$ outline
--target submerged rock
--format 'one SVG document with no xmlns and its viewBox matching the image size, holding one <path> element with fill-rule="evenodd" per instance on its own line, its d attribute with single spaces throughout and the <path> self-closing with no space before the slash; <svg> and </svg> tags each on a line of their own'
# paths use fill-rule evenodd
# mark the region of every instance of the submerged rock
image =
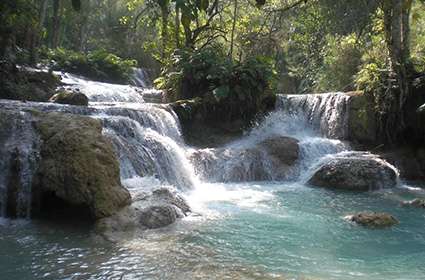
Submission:
<svg viewBox="0 0 425 280">
<path fill-rule="evenodd" d="M 172 206 L 168 204 L 164 205 L 151 206 L 142 210 L 140 214 L 140 224 L 147 227 L 151 229 L 163 227 L 171 224 L 175 222 L 177 218 L 177 213 L 176 209 Z"/>
<path fill-rule="evenodd" d="M 34 191 L 39 193 L 41 207 L 45 207 L 42 195 L 48 193 L 50 197 L 55 197 L 65 202 L 78 207 L 87 207 L 93 218 L 98 219 L 112 215 L 131 201 L 129 192 L 121 185 L 119 164 L 112 145 L 110 141 L 102 135 L 102 125 L 100 121 L 92 118 L 55 112 L 44 114 L 38 114 L 35 124 L 42 140 L 41 155 L 38 172 L 34 186 Z"/>
<path fill-rule="evenodd" d="M 75 92 L 66 90 L 61 90 L 49 99 L 49 101 L 54 103 L 65 104 L 83 106 L 87 106 L 89 101 L 88 97 L 85 95 L 79 92 Z"/>
<path fill-rule="evenodd" d="M 159 228 L 167 226 L 175 222 L 176 220 L 185 216 L 191 211 L 189 206 L 182 197 L 166 188 L 162 188 L 155 190 L 150 194 L 143 194 L 134 198 L 132 205 L 124 208 L 115 215 L 99 220 L 96 225 L 96 231 L 111 241 L 119 240 L 121 236 L 133 231 Z"/>
<path fill-rule="evenodd" d="M 390 227 L 399 223 L 397 219 L 391 215 L 386 213 L 368 212 L 361 212 L 347 217 L 347 219 L 352 222 L 356 223 L 363 226 L 374 228 L 381 228 Z"/>
<path fill-rule="evenodd" d="M 419 198 L 408 201 L 403 201 L 402 204 L 404 206 L 409 206 L 419 208 L 425 208 L 425 199 L 417 199 Z"/>
<path fill-rule="evenodd" d="M 308 183 L 314 186 L 356 191 L 363 191 L 374 190 L 383 188 L 396 186 L 397 182 L 397 173 L 388 163 L 378 158 L 371 155 L 364 155 L 366 156 L 344 157 L 337 157 L 330 160 L 320 167 L 309 180 Z"/>
</svg>

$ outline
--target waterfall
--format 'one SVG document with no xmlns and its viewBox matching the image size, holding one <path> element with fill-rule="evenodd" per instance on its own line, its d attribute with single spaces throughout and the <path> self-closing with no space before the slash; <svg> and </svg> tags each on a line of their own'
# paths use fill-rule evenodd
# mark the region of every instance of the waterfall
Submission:
<svg viewBox="0 0 425 280">
<path fill-rule="evenodd" d="M 348 109 L 350 96 L 346 94 L 337 92 L 337 93 L 316 94 L 296 95 L 278 95 L 277 107 L 288 113 L 297 115 L 303 118 L 305 123 L 308 123 L 322 135 L 328 138 L 341 139 L 348 139 Z"/>
<path fill-rule="evenodd" d="M 79 91 L 86 95 L 89 98 L 90 102 L 100 102 L 104 103 L 107 102 L 111 103 L 118 102 L 125 102 L 138 103 L 160 101 L 162 100 L 162 91 L 157 90 L 150 88 L 141 87 L 125 85 L 112 84 L 100 82 L 92 81 L 82 77 L 68 73 L 56 72 L 56 74 L 60 75 L 62 79 L 62 83 L 69 89 Z"/>
<path fill-rule="evenodd" d="M 196 164 L 197 173 L 207 180 L 216 182 L 270 180 L 297 180 L 304 173 L 319 159 L 330 154 L 334 154 L 348 150 L 350 145 L 340 140 L 346 136 L 348 118 L 347 111 L 349 96 L 341 93 L 328 93 L 326 94 L 296 95 L 279 95 L 277 100 L 276 109 L 250 130 L 243 138 L 233 142 L 222 148 L 216 149 L 204 149 L 193 152 L 192 158 Z M 270 154 L 266 152 L 267 147 L 260 144 L 267 139 L 275 139 L 281 137 L 290 137 L 299 140 L 299 159 L 294 166 L 288 167 L 277 163 Z"/>
<path fill-rule="evenodd" d="M 145 88 L 150 88 L 152 87 L 152 83 L 149 77 L 147 70 L 143 68 L 133 68 L 134 74 L 133 72 L 132 83 L 133 85 L 138 87 Z"/>
<path fill-rule="evenodd" d="M 6 110 L 0 112 L 0 120 L 3 124 L 0 134 L 0 216 L 5 216 L 21 218 L 29 218 L 31 209 L 31 193 L 32 179 L 39 156 L 39 138 L 33 129 L 31 121 L 32 117 L 29 112 L 21 111 L 12 111 Z"/>
<path fill-rule="evenodd" d="M 186 156 L 187 148 L 184 143 L 178 118 L 170 106 L 165 104 L 147 103 L 147 99 L 151 99 L 155 95 L 161 97 L 162 92 L 152 89 L 144 89 L 131 86 L 110 84 L 91 81 L 81 77 L 65 73 L 61 73 L 65 87 L 87 94 L 90 102 L 88 107 L 64 105 L 51 103 L 23 102 L 6 100 L 0 100 L 0 113 L 6 115 L 1 117 L 2 127 L 0 134 L 0 155 L 2 159 L 0 163 L 0 216 L 17 216 L 25 218 L 30 216 L 32 175 L 37 169 L 37 162 L 40 146 L 37 133 L 32 126 L 34 110 L 45 112 L 55 111 L 74 114 L 84 115 L 101 120 L 103 125 L 103 134 L 111 140 L 116 150 L 120 164 L 120 173 L 122 182 L 136 178 L 145 177 L 152 177 L 166 185 L 172 185 L 181 190 L 192 189 L 197 182 L 190 162 Z M 16 204 L 16 210 L 11 211 L 9 206 L 12 202 Z M 150 188 L 141 183 L 138 189 Z"/>
<path fill-rule="evenodd" d="M 2 216 L 6 215 L 11 194 L 17 196 L 17 216 L 28 217 L 31 203 L 31 184 L 32 174 L 36 170 L 39 147 L 38 137 L 32 126 L 31 110 L 46 112 L 57 111 L 88 116 L 101 120 L 103 125 L 103 134 L 111 140 L 117 153 L 120 164 L 121 179 L 125 186 L 127 181 L 132 189 L 143 190 L 149 182 L 158 181 L 162 184 L 171 185 L 182 191 L 195 188 L 200 184 L 198 175 L 206 182 L 297 180 L 322 158 L 334 154 L 350 150 L 350 146 L 339 139 L 346 139 L 348 118 L 347 111 L 349 96 L 339 93 L 303 95 L 278 95 L 276 110 L 272 112 L 251 129 L 240 139 L 216 149 L 197 149 L 185 146 L 178 118 L 169 105 L 156 103 L 162 99 L 162 93 L 156 90 L 123 85 L 116 85 L 91 81 L 71 74 L 61 73 L 65 86 L 88 95 L 89 107 L 42 103 L 0 100 L 0 110 L 11 112 L 9 118 L 13 119 L 0 134 L 0 154 L 4 160 L 0 164 L 0 210 Z M 10 191 L 10 175 L 15 167 L 19 165 L 19 187 L 17 192 Z M 292 162 L 282 162 L 277 155 L 287 148 L 297 158 Z M 287 142 L 289 146 L 273 148 L 275 143 Z M 141 178 L 152 178 L 152 180 L 138 180 Z"/>
</svg>

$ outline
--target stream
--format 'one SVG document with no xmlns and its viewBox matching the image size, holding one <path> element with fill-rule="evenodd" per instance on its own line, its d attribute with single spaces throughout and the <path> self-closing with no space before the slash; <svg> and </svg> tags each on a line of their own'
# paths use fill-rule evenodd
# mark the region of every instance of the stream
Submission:
<svg viewBox="0 0 425 280">
<path fill-rule="evenodd" d="M 133 196 L 140 192 L 163 186 L 174 188 L 184 196 L 193 210 L 192 214 L 167 227 L 130 235 L 115 244 L 104 241 L 95 235 L 90 225 L 80 221 L 47 221 L 26 219 L 27 214 L 16 220 L 0 218 L 0 279 L 240 279 L 386 279 L 425 279 L 425 214 L 424 210 L 401 206 L 401 201 L 425 196 L 425 188 L 401 181 L 397 187 L 362 193 L 345 192 L 307 186 L 306 182 L 314 170 L 325 159 L 345 155 L 352 156 L 356 154 L 344 140 L 346 133 L 346 102 L 349 97 L 341 93 L 330 93 L 321 95 L 279 96 L 276 109 L 238 140 L 217 149 L 198 149 L 185 144 L 177 117 L 168 104 L 161 104 L 161 92 L 148 88 L 100 83 L 63 73 L 62 82 L 87 95 L 91 103 L 87 108 L 77 106 L 0 100 L 0 108 L 16 111 L 21 116 L 7 145 L 0 148 L 0 155 L 5 158 L 10 154 L 14 145 L 23 146 L 30 163 L 38 149 L 32 140 L 35 132 L 25 126 L 29 122 L 23 110 L 58 111 L 89 116 L 102 120 L 104 135 L 112 140 L 120 161 L 121 181 Z M 283 179 L 279 178 L 272 160 L 262 150 L 255 156 L 234 157 L 235 151 L 252 149 L 263 140 L 278 136 L 289 136 L 299 140 L 300 158 Z M 390 213 L 400 221 L 400 225 L 384 230 L 367 229 L 348 222 L 343 217 L 364 210 Z M 214 168 L 198 165 L 193 160 L 194 153 L 203 160 L 214 158 L 216 163 Z M 7 163 L 0 163 L 0 206 L 3 199 L 1 182 L 5 180 L 8 168 Z M 30 186 L 33 164 L 28 164 L 25 180 Z M 32 193 L 28 190 L 18 195 L 24 204 Z"/>
</svg>

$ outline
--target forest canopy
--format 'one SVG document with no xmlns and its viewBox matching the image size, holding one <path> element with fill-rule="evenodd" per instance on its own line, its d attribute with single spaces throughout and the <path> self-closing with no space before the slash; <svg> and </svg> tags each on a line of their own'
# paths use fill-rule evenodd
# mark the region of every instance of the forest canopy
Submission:
<svg viewBox="0 0 425 280">
<path fill-rule="evenodd" d="M 425 0 L 348 0 L 344 1 L 324 0 L 116 0 L 3 0 L 0 4 L 0 55 L 4 60 L 19 64 L 43 64 L 86 75 L 95 79 L 125 83 L 133 67 L 138 66 L 149 70 L 158 87 L 169 91 L 174 99 L 207 95 L 224 96 L 229 92 L 245 100 L 246 95 L 239 95 L 237 91 L 249 92 L 248 96 L 259 96 L 246 89 L 257 88 L 260 92 L 297 93 L 361 90 L 372 93 L 376 101 L 377 110 L 391 119 L 385 126 L 395 123 L 402 128 L 405 122 L 402 114 L 395 113 L 405 111 L 413 80 L 425 72 Z M 211 71 L 219 71 L 221 76 L 211 75 Z M 188 87 L 195 89 L 196 93 L 188 93 Z M 395 92 L 388 94 L 395 87 Z"/>
</svg>

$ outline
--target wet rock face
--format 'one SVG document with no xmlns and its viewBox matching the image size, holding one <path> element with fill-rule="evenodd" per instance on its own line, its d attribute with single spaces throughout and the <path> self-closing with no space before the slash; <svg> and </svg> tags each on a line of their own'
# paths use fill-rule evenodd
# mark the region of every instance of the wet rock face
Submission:
<svg viewBox="0 0 425 280">
<path fill-rule="evenodd" d="M 61 91 L 52 96 L 49 100 L 49 101 L 54 103 L 65 104 L 81 106 L 87 106 L 89 101 L 87 96 L 79 92 L 70 91 L 66 90 L 61 90 Z"/>
<path fill-rule="evenodd" d="M 294 174 L 294 167 L 299 157 L 299 149 L 298 140 L 290 137 L 277 136 L 269 138 L 251 146 L 238 148 L 225 148 L 198 150 L 191 155 L 191 160 L 200 175 L 206 179 L 215 181 L 226 182 L 253 181 L 288 179 Z"/>
<path fill-rule="evenodd" d="M 289 165 L 293 165 L 299 157 L 299 149 L 298 140 L 290 137 L 278 136 L 279 137 L 270 138 L 263 141 L 258 145 L 263 148 L 267 151 L 269 155 L 282 164 Z"/>
<path fill-rule="evenodd" d="M 18 68 L 13 64 L 4 61 L 0 61 L 0 99 L 7 99 L 29 101 L 45 102 L 55 93 L 55 88 L 59 85 L 60 79 L 56 76 L 50 73 L 44 72 L 39 72 L 23 68 Z"/>
<path fill-rule="evenodd" d="M 154 229 L 164 227 L 174 223 L 177 219 L 185 217 L 191 210 L 189 206 L 183 198 L 176 193 L 166 188 L 160 188 L 148 194 L 147 193 L 134 197 L 132 205 L 126 207 L 116 214 L 110 217 L 99 220 L 96 224 L 96 231 L 110 241 L 116 241 L 130 232 L 136 232 L 139 230 Z"/>
<path fill-rule="evenodd" d="M 53 193 L 59 198 L 72 205 L 80 205 L 88 207 L 93 218 L 98 219 L 112 215 L 131 202 L 130 195 L 126 189 L 121 185 L 120 178 L 119 164 L 111 143 L 102 134 L 102 126 L 100 121 L 86 117 L 60 113 L 48 113 L 39 115 L 35 124 L 42 140 L 41 155 L 38 171 L 34 186 L 34 190 L 39 193 L 41 198 L 43 192 Z"/>
<path fill-rule="evenodd" d="M 384 228 L 393 226 L 399 223 L 397 219 L 391 215 L 386 213 L 361 212 L 351 216 L 346 217 L 350 221 L 363 226 L 373 228 Z"/>
<path fill-rule="evenodd" d="M 335 158 L 329 161 L 320 167 L 309 180 L 308 183 L 314 186 L 356 191 L 364 191 L 375 190 L 388 187 L 394 187 L 397 183 L 397 173 L 390 165 L 381 159 L 370 157 L 348 157 L 346 158 Z"/>
<path fill-rule="evenodd" d="M 378 138 L 377 131 L 377 121 L 375 115 L 374 109 L 374 105 L 373 96 L 365 94 L 361 92 L 353 92 L 349 93 L 350 97 L 348 104 L 348 135 L 347 139 L 356 143 L 366 144 L 367 145 L 371 144 L 375 144 Z"/>
<path fill-rule="evenodd" d="M 151 229 L 163 227 L 171 224 L 175 222 L 177 218 L 177 214 L 176 210 L 173 206 L 169 205 L 160 205 L 156 206 L 151 206 L 141 211 L 140 224 L 147 227 Z"/>
</svg>

